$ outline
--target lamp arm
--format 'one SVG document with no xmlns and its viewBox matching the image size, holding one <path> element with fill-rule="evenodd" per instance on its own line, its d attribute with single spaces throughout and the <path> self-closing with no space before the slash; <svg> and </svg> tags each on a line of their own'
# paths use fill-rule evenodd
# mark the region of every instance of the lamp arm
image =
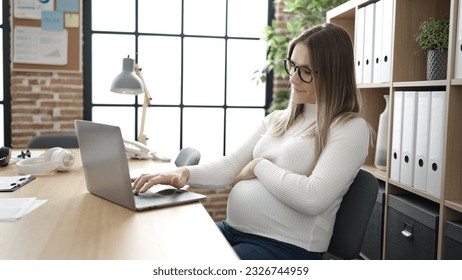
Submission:
<svg viewBox="0 0 462 280">
<path fill-rule="evenodd" d="M 144 132 L 146 113 L 147 108 L 150 103 L 151 99 L 149 92 L 146 86 L 146 84 L 142 75 L 141 70 L 138 64 L 135 64 L 135 72 L 137 76 L 141 79 L 143 85 L 144 91 L 144 99 L 142 109 L 142 114 L 140 130 L 138 138 L 138 141 L 146 145 L 147 143 L 147 137 L 144 133 Z"/>
</svg>

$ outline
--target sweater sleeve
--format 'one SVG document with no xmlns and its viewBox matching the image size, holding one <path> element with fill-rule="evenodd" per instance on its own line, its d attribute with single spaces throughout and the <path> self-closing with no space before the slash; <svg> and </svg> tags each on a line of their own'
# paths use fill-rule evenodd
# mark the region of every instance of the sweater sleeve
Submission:
<svg viewBox="0 0 462 280">
<path fill-rule="evenodd" d="M 268 160 L 263 160 L 258 163 L 255 169 L 255 173 L 257 177 L 270 192 L 285 204 L 304 214 L 311 215 L 316 215 L 324 211 L 331 206 L 334 201 L 342 197 L 346 192 L 367 156 L 369 144 L 369 129 L 367 124 L 363 119 L 357 118 L 341 124 L 334 124 L 331 128 L 327 144 L 310 176 L 297 174 L 280 168 Z"/>
<path fill-rule="evenodd" d="M 237 150 L 230 154 L 213 161 L 195 166 L 187 166 L 190 172 L 190 177 L 187 183 L 193 187 L 211 189 L 222 188 L 230 185 L 235 178 L 241 171 L 253 158 L 253 151 L 255 146 L 263 134 L 266 134 L 268 120 L 271 116 L 269 114 L 255 130 L 254 132 Z"/>
</svg>

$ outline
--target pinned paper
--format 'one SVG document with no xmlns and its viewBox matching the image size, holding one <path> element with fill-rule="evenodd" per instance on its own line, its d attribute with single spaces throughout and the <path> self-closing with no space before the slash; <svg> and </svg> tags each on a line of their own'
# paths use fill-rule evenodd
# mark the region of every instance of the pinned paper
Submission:
<svg viewBox="0 0 462 280">
<path fill-rule="evenodd" d="M 13 31 L 14 41 L 14 47 L 13 62 L 16 63 L 44 64 L 49 65 L 67 65 L 68 37 L 68 31 L 64 29 L 60 31 L 42 30 L 38 27 L 15 26 Z"/>
<path fill-rule="evenodd" d="M 76 13 L 67 13 L 64 15 L 65 19 L 65 28 L 78 28 L 79 26 L 79 15 Z"/>
<path fill-rule="evenodd" d="M 64 21 L 63 12 L 57 11 L 42 11 L 42 30 L 45 30 L 60 31 L 64 29 Z"/>
<path fill-rule="evenodd" d="M 13 1 L 14 7 L 14 17 L 18 18 L 33 19 L 41 19 L 41 11 L 52 11 L 54 4 L 54 0 L 46 0 L 48 1 L 43 0 L 39 1 L 33 0 L 24 0 L 18 1 Z"/>
<path fill-rule="evenodd" d="M 78 0 L 57 0 L 56 3 L 57 5 L 56 10 L 66 12 L 77 12 L 79 11 Z"/>
</svg>

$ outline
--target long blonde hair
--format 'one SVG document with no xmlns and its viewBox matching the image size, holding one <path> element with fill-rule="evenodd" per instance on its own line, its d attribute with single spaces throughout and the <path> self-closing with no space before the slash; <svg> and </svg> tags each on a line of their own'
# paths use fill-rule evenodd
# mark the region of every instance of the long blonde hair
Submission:
<svg viewBox="0 0 462 280">
<path fill-rule="evenodd" d="M 351 39 L 345 30 L 333 24 L 326 23 L 326 24 L 315 26 L 306 31 L 296 38 L 289 44 L 287 57 L 290 58 L 294 49 L 297 44 L 304 44 L 310 51 L 311 57 L 309 58 L 313 71 L 312 73 L 316 91 L 316 106 L 317 110 L 316 123 L 308 128 L 304 135 L 315 138 L 315 155 L 314 164 L 317 162 L 327 142 L 327 138 L 331 124 L 334 122 L 343 122 L 359 116 L 361 104 L 360 94 L 357 89 L 356 84 L 353 49 Z M 291 100 L 285 112 L 275 119 L 274 125 L 270 130 L 270 134 L 277 136 L 282 136 L 295 122 L 304 112 L 304 104 L 296 104 Z"/>
</svg>

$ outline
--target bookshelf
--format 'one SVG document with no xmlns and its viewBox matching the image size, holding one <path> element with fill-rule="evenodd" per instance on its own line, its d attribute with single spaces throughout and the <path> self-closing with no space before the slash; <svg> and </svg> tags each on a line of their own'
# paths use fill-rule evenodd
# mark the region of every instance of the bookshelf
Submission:
<svg viewBox="0 0 462 280">
<path fill-rule="evenodd" d="M 363 109 L 362 115 L 377 132 L 379 116 L 384 109 L 385 103 L 383 95 L 390 95 L 390 109 L 388 129 L 387 166 L 385 171 L 378 170 L 374 165 L 375 148 L 371 147 L 363 168 L 373 174 L 379 180 L 385 182 L 385 191 L 382 259 L 386 259 L 387 225 L 387 206 L 389 194 L 411 194 L 435 203 L 439 206 L 439 217 L 437 233 L 437 259 L 443 259 L 445 238 L 444 229 L 446 220 L 462 220 L 462 131 L 461 127 L 462 117 L 462 79 L 455 78 L 456 56 L 457 48 L 458 20 L 462 20 L 458 18 L 459 0 L 379 0 L 393 2 L 392 14 L 383 16 L 392 29 L 391 40 L 391 65 L 389 81 L 363 83 L 358 81 L 358 87 L 361 93 Z M 393 109 L 395 93 L 399 91 L 444 91 L 445 95 L 443 113 L 444 117 L 442 149 L 442 168 L 441 191 L 440 195 L 433 195 L 412 185 L 405 184 L 390 177 L 392 156 L 393 118 Z M 429 17 L 439 17 L 445 15 L 449 16 L 450 23 L 447 74 L 446 80 L 426 81 L 426 55 L 417 53 L 417 45 L 414 40 L 414 36 L 417 32 L 421 23 Z M 340 26 L 347 30 L 357 51 L 359 47 L 355 26 L 360 19 L 359 15 L 360 9 L 378 2 L 377 0 L 351 0 L 339 6 L 334 8 L 327 12 L 327 21 Z"/>
</svg>

